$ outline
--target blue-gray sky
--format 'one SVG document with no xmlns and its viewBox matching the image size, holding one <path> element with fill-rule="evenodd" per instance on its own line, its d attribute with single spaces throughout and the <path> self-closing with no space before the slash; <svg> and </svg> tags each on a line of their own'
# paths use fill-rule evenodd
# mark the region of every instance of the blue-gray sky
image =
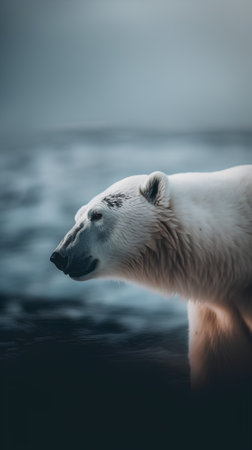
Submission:
<svg viewBox="0 0 252 450">
<path fill-rule="evenodd" d="M 1 0 L 0 107 L 0 133 L 4 134 L 24 130 L 84 125 L 100 125 L 144 127 L 161 127 L 172 131 L 185 130 L 252 128 L 252 4 L 250 0 L 189 0 Z"/>
</svg>

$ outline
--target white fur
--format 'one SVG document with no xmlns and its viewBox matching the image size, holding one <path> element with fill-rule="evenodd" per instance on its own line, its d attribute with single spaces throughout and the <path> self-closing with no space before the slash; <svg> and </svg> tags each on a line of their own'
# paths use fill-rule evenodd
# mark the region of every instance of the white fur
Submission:
<svg viewBox="0 0 252 450">
<path fill-rule="evenodd" d="M 100 238 L 91 239 L 90 250 L 93 256 L 99 260 L 97 270 L 79 279 L 84 280 L 97 277 L 108 277 L 135 281 L 167 293 L 175 292 L 189 299 L 189 354 L 192 382 L 195 387 L 207 386 L 219 381 L 231 380 L 235 377 L 250 374 L 252 365 L 252 172 L 252 166 L 240 166 L 218 172 L 177 174 L 168 176 L 160 172 L 155 172 L 149 176 L 141 175 L 127 178 L 116 183 L 79 210 L 76 216 L 77 225 L 82 221 L 86 229 L 91 230 L 91 236 L 106 236 L 103 242 Z M 105 195 L 125 193 L 128 197 L 119 208 L 109 208 L 103 200 Z M 95 209 L 104 215 L 97 223 L 90 223 L 90 215 Z M 158 193 L 150 192 L 156 179 L 158 186 Z"/>
</svg>

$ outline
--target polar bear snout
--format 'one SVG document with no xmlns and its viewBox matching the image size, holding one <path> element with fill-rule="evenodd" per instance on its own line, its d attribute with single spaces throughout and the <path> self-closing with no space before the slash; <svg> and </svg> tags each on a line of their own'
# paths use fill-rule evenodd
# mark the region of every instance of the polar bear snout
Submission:
<svg viewBox="0 0 252 450">
<path fill-rule="evenodd" d="M 67 256 L 63 256 L 60 252 L 56 251 L 54 251 L 51 256 L 50 259 L 50 261 L 54 263 L 58 269 L 64 271 L 64 270 L 67 266 L 68 262 L 68 258 Z"/>
<path fill-rule="evenodd" d="M 80 257 L 70 258 L 68 256 L 64 255 L 59 251 L 55 250 L 50 257 L 50 261 L 54 263 L 57 268 L 62 271 L 67 275 L 74 279 L 77 279 L 86 275 L 87 275 L 95 270 L 98 264 L 98 260 L 93 258 L 92 256 L 84 257 L 85 256 Z"/>
<path fill-rule="evenodd" d="M 54 263 L 56 267 L 66 275 L 68 275 L 75 280 L 82 281 L 92 278 L 96 270 L 99 262 L 95 255 L 97 252 L 95 248 L 95 244 L 97 240 L 97 236 L 92 236 L 94 231 L 88 222 L 86 225 L 82 222 L 78 222 L 64 237 L 59 244 L 54 250 L 49 260 Z"/>
</svg>

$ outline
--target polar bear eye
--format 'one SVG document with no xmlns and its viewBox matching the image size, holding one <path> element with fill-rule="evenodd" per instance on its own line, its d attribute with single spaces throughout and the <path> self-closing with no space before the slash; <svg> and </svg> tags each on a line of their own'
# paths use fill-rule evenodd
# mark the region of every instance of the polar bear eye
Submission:
<svg viewBox="0 0 252 450">
<path fill-rule="evenodd" d="M 102 214 L 97 212 L 93 212 L 95 213 L 92 213 L 91 217 L 91 221 L 97 221 L 101 219 L 102 218 Z"/>
</svg>

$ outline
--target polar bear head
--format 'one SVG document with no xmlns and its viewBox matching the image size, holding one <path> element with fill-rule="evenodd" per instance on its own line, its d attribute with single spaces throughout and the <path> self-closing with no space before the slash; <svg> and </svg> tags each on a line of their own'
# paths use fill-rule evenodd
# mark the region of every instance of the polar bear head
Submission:
<svg viewBox="0 0 252 450">
<path fill-rule="evenodd" d="M 121 180 L 111 186 L 79 209 L 75 216 L 75 224 L 65 236 L 53 253 L 50 259 L 58 268 L 75 280 L 82 281 L 99 277 L 122 278 L 129 268 L 134 266 L 140 254 L 142 254 L 145 248 L 151 248 L 153 244 L 153 234 L 157 232 L 158 218 L 162 212 L 167 210 L 169 206 L 169 184 L 167 175 L 161 172 L 154 172 L 148 176 L 144 175 L 133 176 Z"/>
</svg>

